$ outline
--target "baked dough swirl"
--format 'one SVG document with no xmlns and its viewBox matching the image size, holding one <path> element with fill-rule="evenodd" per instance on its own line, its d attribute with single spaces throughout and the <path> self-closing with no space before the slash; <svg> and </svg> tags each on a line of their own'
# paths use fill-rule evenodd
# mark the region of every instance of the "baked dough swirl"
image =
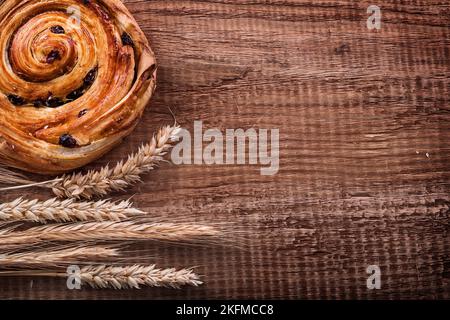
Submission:
<svg viewBox="0 0 450 320">
<path fill-rule="evenodd" d="M 56 174 L 79 168 L 100 157 L 117 144 L 134 129 L 154 91 L 156 80 L 156 64 L 154 55 L 145 36 L 130 13 L 119 0 L 0 0 L 0 163 L 27 171 L 44 174 Z"/>
</svg>

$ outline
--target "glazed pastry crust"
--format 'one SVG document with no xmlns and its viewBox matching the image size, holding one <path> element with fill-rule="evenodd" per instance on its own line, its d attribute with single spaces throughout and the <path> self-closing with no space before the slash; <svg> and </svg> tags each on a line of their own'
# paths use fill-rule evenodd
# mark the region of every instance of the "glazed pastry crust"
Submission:
<svg viewBox="0 0 450 320">
<path fill-rule="evenodd" d="M 27 171 L 42 174 L 55 174 L 69 171 L 83 166 L 102 156 L 117 144 L 134 129 L 151 97 L 156 86 L 156 64 L 154 55 L 145 36 L 125 6 L 118 0 L 4 0 L 0 0 L 0 106 L 0 163 Z"/>
</svg>

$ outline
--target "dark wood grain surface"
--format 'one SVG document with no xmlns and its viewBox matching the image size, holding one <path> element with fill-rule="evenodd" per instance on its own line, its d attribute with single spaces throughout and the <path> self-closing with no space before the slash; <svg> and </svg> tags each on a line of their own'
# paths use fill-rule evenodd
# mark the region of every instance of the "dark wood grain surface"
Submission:
<svg viewBox="0 0 450 320">
<path fill-rule="evenodd" d="M 171 123 L 170 107 L 182 125 L 191 129 L 195 120 L 203 120 L 205 128 L 280 128 L 280 172 L 273 176 L 260 176 L 259 166 L 227 165 L 164 165 L 144 178 L 144 183 L 117 197 L 126 198 L 133 194 L 137 207 L 170 219 L 232 225 L 245 250 L 237 250 L 215 246 L 205 248 L 148 244 L 130 249 L 130 262 L 155 262 L 162 266 L 195 266 L 205 281 L 205 286 L 180 290 L 148 289 L 137 291 L 91 290 L 69 291 L 62 279 L 14 278 L 0 279 L 0 298 L 104 299 L 223 298 L 379 299 L 450 298 L 450 248 L 449 225 L 450 203 L 450 4 L 448 0 L 411 1 L 365 1 L 247 0 L 175 1 L 125 0 L 126 4 L 150 39 L 159 63 L 158 86 L 153 100 L 137 130 L 119 147 L 91 167 L 97 167 L 123 158 L 149 138 L 160 125 Z M 382 14 L 381 31 L 371 31 L 366 28 L 367 6 L 379 5 Z M 382 283 L 381 290 L 368 290 L 366 267 L 380 265 Z M 45 199 L 52 195 L 41 190 L 30 190 L 28 195 Z M 24 192 L 3 194 L 2 201 L 11 200 Z"/>
</svg>

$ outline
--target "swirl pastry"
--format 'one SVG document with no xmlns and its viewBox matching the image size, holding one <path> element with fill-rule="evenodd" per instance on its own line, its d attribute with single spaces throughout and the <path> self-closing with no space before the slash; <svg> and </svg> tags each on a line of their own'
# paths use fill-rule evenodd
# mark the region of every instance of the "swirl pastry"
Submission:
<svg viewBox="0 0 450 320">
<path fill-rule="evenodd" d="M 154 55 L 145 36 L 130 13 L 119 0 L 0 0 L 0 163 L 32 172 L 46 174 L 62 173 L 82 166 L 100 157 L 118 143 L 134 129 L 154 91 L 156 80 L 156 67 Z"/>
</svg>

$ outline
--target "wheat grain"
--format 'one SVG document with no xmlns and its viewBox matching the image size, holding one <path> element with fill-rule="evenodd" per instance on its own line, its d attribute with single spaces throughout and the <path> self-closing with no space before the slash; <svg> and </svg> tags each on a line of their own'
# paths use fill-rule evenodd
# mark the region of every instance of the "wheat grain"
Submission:
<svg viewBox="0 0 450 320">
<path fill-rule="evenodd" d="M 67 199 L 62 201 L 55 198 L 46 201 L 32 200 L 28 200 L 19 198 L 11 202 L 0 204 L 0 220 L 9 221 L 27 220 L 31 221 L 44 223 L 50 221 L 62 222 L 94 220 L 99 221 L 109 220 L 116 221 L 123 220 L 133 215 L 143 214 L 144 212 L 132 207 L 132 204 L 127 200 L 116 203 L 105 200 L 93 202 L 76 202 L 72 199 Z"/>
<path fill-rule="evenodd" d="M 112 169 L 108 165 L 98 170 L 89 170 L 86 174 L 78 173 L 63 176 L 50 184 L 51 187 L 56 196 L 69 198 L 73 197 L 78 198 L 85 198 L 89 199 L 95 196 L 103 196 L 112 191 L 121 191 L 134 184 L 141 181 L 141 176 L 153 169 L 157 163 L 163 160 L 163 157 L 171 147 L 171 142 L 177 140 L 180 131 L 180 127 L 175 125 L 161 128 L 148 144 L 141 146 L 137 152 L 130 155 L 125 162 L 121 161 Z"/>
<path fill-rule="evenodd" d="M 9 229 L 5 230 L 0 230 L 0 242 L 3 248 L 12 247 L 26 244 L 31 245 L 39 243 L 43 241 L 77 241 L 100 240 L 108 241 L 127 240 L 150 240 L 173 241 L 205 241 L 210 238 L 215 238 L 221 232 L 213 227 L 203 225 L 189 224 L 159 223 L 145 223 L 137 224 L 131 221 L 117 222 L 111 222 L 83 222 L 68 224 L 57 224 L 46 226 L 33 227 L 25 230 L 19 231 Z"/>
<path fill-rule="evenodd" d="M 119 254 L 118 249 L 104 246 L 92 246 L 84 247 L 78 246 L 80 247 L 73 247 L 62 249 L 52 250 L 32 251 L 17 253 L 12 253 L 0 254 L 0 266 L 5 267 L 18 266 L 22 267 L 41 266 L 55 266 L 61 264 L 73 263 L 76 261 L 83 261 L 101 258 L 118 256 Z"/>
</svg>

